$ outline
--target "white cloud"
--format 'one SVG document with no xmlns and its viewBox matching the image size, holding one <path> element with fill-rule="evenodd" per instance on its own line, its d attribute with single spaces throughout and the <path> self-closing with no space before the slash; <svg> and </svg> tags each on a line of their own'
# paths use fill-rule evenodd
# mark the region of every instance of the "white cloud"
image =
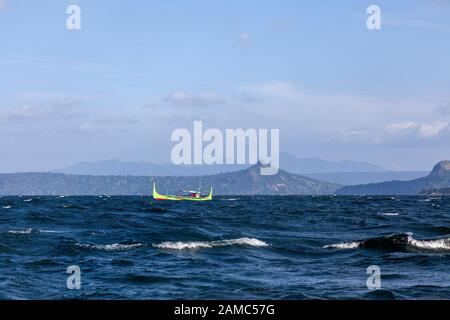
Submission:
<svg viewBox="0 0 450 320">
<path fill-rule="evenodd" d="M 437 137 L 446 130 L 450 129 L 448 123 L 443 121 L 436 121 L 428 123 L 422 123 L 411 121 L 402 121 L 404 122 L 393 123 L 388 125 L 381 129 L 370 129 L 366 128 L 362 129 L 355 129 L 341 130 L 336 136 L 340 141 L 345 142 L 369 143 L 374 144 L 391 143 L 395 141 L 396 143 L 416 141 L 427 141 Z"/>
<path fill-rule="evenodd" d="M 14 120 L 29 119 L 38 118 L 40 117 L 40 113 L 32 109 L 27 105 L 23 105 L 23 106 L 12 108 L 4 109 L 0 110 L 0 120 L 6 121 L 9 120 Z"/>
<path fill-rule="evenodd" d="M 360 143 L 367 144 L 365 143 L 377 144 L 382 143 L 382 132 L 373 129 L 363 128 L 358 128 L 356 129 L 339 129 L 335 131 L 337 132 L 330 133 L 328 137 L 328 141 L 334 142 L 337 140 L 344 143 Z"/>
<path fill-rule="evenodd" d="M 63 132 L 67 132 L 68 131 L 76 135 L 93 135 L 105 132 L 99 128 L 94 124 L 90 122 L 84 122 L 74 126 L 72 126 L 68 128 L 64 128 Z"/>
<path fill-rule="evenodd" d="M 442 131 L 447 128 L 448 128 L 448 123 L 446 122 L 441 121 L 437 121 L 429 124 L 420 124 L 418 128 L 418 133 L 421 138 L 425 138 L 426 139 L 431 138 L 437 135 Z"/>
<path fill-rule="evenodd" d="M 388 133 L 392 133 L 394 134 L 417 129 L 421 126 L 417 123 L 412 121 L 404 121 L 406 122 L 394 123 L 387 126 L 386 125 L 385 131 Z"/>
<path fill-rule="evenodd" d="M 448 127 L 448 123 L 441 121 L 437 121 L 430 123 L 419 123 L 411 121 L 406 121 L 404 122 L 396 123 L 388 125 L 385 129 L 385 133 L 390 134 L 400 134 L 407 133 L 414 134 L 418 137 L 424 139 L 428 139 L 433 137 L 440 133 L 444 129 Z"/>
<path fill-rule="evenodd" d="M 206 92 L 197 94 L 195 95 L 179 91 L 172 93 L 168 96 L 163 99 L 163 103 L 164 102 L 172 106 L 179 107 L 187 107 L 194 108 L 198 107 L 202 108 L 220 105 L 227 103 L 225 99 L 214 94 Z"/>
<path fill-rule="evenodd" d="M 69 119 L 81 117 L 82 115 L 78 107 L 82 100 L 69 98 L 65 98 L 52 101 L 51 102 L 39 105 L 32 105 L 26 104 L 16 107 L 5 107 L 0 110 L 0 121 L 4 122 L 34 120 L 42 120 L 54 118 L 60 118 Z"/>
</svg>

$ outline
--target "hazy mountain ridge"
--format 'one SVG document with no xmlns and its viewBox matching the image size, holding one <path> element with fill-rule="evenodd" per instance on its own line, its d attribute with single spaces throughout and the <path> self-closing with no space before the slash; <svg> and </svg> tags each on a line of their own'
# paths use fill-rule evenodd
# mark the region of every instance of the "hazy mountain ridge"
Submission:
<svg viewBox="0 0 450 320">
<path fill-rule="evenodd" d="M 138 176 L 142 175 L 149 176 L 186 176 L 214 174 L 238 171 L 250 167 L 249 165 L 175 165 L 170 163 L 164 164 L 157 164 L 146 162 L 121 161 L 116 159 L 110 159 L 93 162 L 83 162 L 77 163 L 66 168 L 53 171 L 57 173 L 91 175 L 134 175 Z M 348 160 L 338 161 L 334 161 L 324 160 L 320 158 L 308 158 L 300 159 L 288 153 L 280 153 L 280 168 L 289 172 L 300 174 L 317 173 L 340 172 L 387 172 L 387 170 L 375 165 L 368 163 Z"/>
<path fill-rule="evenodd" d="M 428 176 L 408 181 L 390 181 L 378 183 L 365 184 L 352 186 L 346 186 L 336 191 L 336 193 L 340 195 L 412 195 L 421 193 L 422 190 L 429 189 L 438 189 L 450 187 L 450 161 L 441 161 L 435 165 Z"/>
<path fill-rule="evenodd" d="M 207 192 L 212 185 L 214 189 L 214 194 L 231 195 L 241 194 L 246 195 L 274 195 L 333 194 L 339 185 L 320 181 L 294 174 L 281 170 L 274 176 L 260 176 L 260 164 L 248 168 L 237 172 L 214 175 L 183 177 L 137 176 L 109 176 L 75 175 L 52 173 L 30 173 L 0 174 L 0 195 L 151 195 L 152 181 L 156 181 L 160 193 L 175 193 L 179 190 L 190 189 L 198 189 L 201 182 L 203 191 Z"/>
<path fill-rule="evenodd" d="M 327 160 L 317 157 L 300 159 L 288 153 L 280 153 L 280 167 L 284 170 L 294 173 L 303 174 L 328 173 L 335 172 L 345 173 L 349 172 L 387 172 L 388 170 L 373 164 L 365 162 L 349 160 L 343 160 L 335 161 Z"/>
<path fill-rule="evenodd" d="M 430 171 L 384 171 L 380 172 L 340 172 L 318 173 L 307 173 L 303 175 L 317 180 L 339 184 L 344 185 L 356 185 L 374 183 L 378 183 L 388 181 L 406 181 L 424 177 L 428 175 Z"/>
</svg>

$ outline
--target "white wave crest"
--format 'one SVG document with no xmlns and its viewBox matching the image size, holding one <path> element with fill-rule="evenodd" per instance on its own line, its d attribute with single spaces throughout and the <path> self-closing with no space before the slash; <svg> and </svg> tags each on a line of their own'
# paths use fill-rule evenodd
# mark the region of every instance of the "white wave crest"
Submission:
<svg viewBox="0 0 450 320">
<path fill-rule="evenodd" d="M 1 208 L 5 209 L 9 209 L 13 207 L 9 205 L 8 206 L 4 206 Z"/>
<path fill-rule="evenodd" d="M 400 213 L 394 212 L 382 212 L 384 213 L 379 213 L 379 215 L 388 216 L 396 216 L 400 215 Z"/>
<path fill-rule="evenodd" d="M 66 231 L 49 230 L 39 230 L 39 232 L 44 233 L 65 233 Z"/>
<path fill-rule="evenodd" d="M 12 230 L 8 231 L 8 233 L 13 234 L 29 234 L 33 231 L 32 230 L 31 228 L 26 228 L 28 229 L 18 230 Z"/>
<path fill-rule="evenodd" d="M 411 237 L 410 237 L 408 242 L 411 247 L 416 248 L 428 250 L 445 251 L 446 251 L 450 250 L 450 238 L 446 239 L 426 240 L 417 240 Z"/>
<path fill-rule="evenodd" d="M 76 245 L 83 248 L 88 249 L 100 250 L 105 251 L 115 251 L 126 250 L 141 247 L 145 245 L 141 243 L 125 244 L 121 244 L 117 243 L 113 244 L 101 245 L 83 244 L 77 243 Z"/>
<path fill-rule="evenodd" d="M 420 202 L 429 202 L 435 200 L 441 200 L 441 197 L 429 197 L 429 198 L 417 200 Z"/>
<path fill-rule="evenodd" d="M 355 249 L 359 247 L 360 246 L 360 242 L 343 242 L 341 243 L 326 245 L 322 248 L 329 249 Z"/>
<path fill-rule="evenodd" d="M 450 238 L 439 239 L 419 240 L 415 239 L 412 233 L 407 233 L 406 246 L 406 251 L 441 251 L 450 251 Z M 355 249 L 365 247 L 365 240 L 363 241 L 345 242 L 334 244 L 327 245 L 322 248 L 335 249 Z M 395 238 L 394 240 L 387 239 L 390 237 L 386 237 L 386 240 L 393 241 L 395 242 Z"/>
<path fill-rule="evenodd" d="M 153 244 L 154 247 L 163 249 L 180 250 L 190 249 L 191 250 L 208 248 L 229 246 L 236 245 L 244 245 L 258 247 L 265 247 L 269 245 L 263 241 L 253 238 L 239 238 L 237 239 L 233 239 L 214 241 L 204 241 L 182 242 L 165 242 L 158 244 Z"/>
</svg>

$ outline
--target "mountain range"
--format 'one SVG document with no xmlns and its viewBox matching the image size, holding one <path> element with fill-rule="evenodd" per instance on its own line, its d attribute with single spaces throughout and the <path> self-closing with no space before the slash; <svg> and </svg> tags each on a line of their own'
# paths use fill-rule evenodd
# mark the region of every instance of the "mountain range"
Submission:
<svg viewBox="0 0 450 320">
<path fill-rule="evenodd" d="M 345 186 L 334 183 L 322 181 L 305 176 L 288 172 L 282 169 L 276 175 L 268 176 L 261 176 L 260 171 L 262 164 L 258 164 L 238 171 L 202 176 L 162 176 L 112 175 L 81 175 L 57 173 L 22 173 L 0 174 L 0 195 L 150 195 L 153 181 L 157 182 L 158 190 L 162 193 L 176 193 L 180 190 L 191 189 L 196 189 L 203 185 L 203 192 L 210 186 L 214 186 L 214 194 L 225 195 L 322 195 L 326 194 L 349 195 L 404 195 L 427 194 L 448 194 L 450 186 L 450 161 L 441 161 L 435 165 L 430 173 L 426 176 L 406 181 L 393 181 Z"/>
<path fill-rule="evenodd" d="M 175 193 L 180 190 L 189 189 L 197 189 L 201 183 L 206 191 L 210 186 L 214 186 L 214 195 L 303 195 L 312 194 L 317 195 L 334 193 L 339 185 L 320 181 L 294 174 L 281 170 L 275 175 L 269 176 L 260 175 L 261 163 L 257 165 L 235 172 L 212 175 L 183 177 L 162 176 L 128 176 L 108 175 L 104 176 L 63 174 L 59 173 L 26 173 L 0 174 L 0 195 L 151 195 L 152 181 L 157 182 L 158 190 L 162 193 Z"/>
<path fill-rule="evenodd" d="M 394 180 L 409 180 L 425 176 L 429 173 L 425 171 L 389 171 L 371 163 L 347 160 L 337 161 L 331 161 L 322 159 L 317 157 L 300 159 L 288 153 L 280 153 L 280 167 L 284 170 L 317 180 L 344 185 L 349 185 L 373 183 Z M 210 175 L 222 173 L 233 172 L 248 168 L 251 165 L 190 165 L 158 164 L 147 162 L 142 162 L 122 161 L 114 159 L 91 162 L 80 162 L 63 169 L 52 171 L 55 173 L 59 173 L 81 175 L 110 175 L 155 176 L 191 176 Z"/>
</svg>

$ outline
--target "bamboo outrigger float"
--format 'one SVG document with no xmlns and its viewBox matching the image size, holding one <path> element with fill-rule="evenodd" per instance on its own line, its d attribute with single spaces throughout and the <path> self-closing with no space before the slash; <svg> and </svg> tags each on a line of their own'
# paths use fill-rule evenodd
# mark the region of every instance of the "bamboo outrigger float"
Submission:
<svg viewBox="0 0 450 320">
<path fill-rule="evenodd" d="M 153 198 L 156 200 L 160 200 L 181 201 L 208 201 L 212 200 L 212 195 L 213 189 L 211 186 L 209 195 L 205 197 L 201 197 L 201 196 L 200 192 L 194 191 L 189 191 L 189 195 L 185 196 L 179 195 L 167 195 L 159 194 L 156 189 L 156 184 L 154 181 L 153 186 Z"/>
</svg>

